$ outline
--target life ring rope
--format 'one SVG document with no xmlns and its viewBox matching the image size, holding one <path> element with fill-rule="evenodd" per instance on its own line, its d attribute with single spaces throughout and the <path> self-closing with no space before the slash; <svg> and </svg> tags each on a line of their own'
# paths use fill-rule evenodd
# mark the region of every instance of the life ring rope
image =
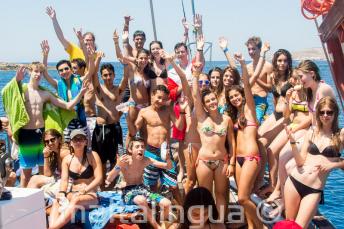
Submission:
<svg viewBox="0 0 344 229">
<path fill-rule="evenodd" d="M 336 0 L 301 0 L 301 11 L 303 15 L 306 19 L 312 20 L 318 17 L 318 16 L 326 14 L 330 9 L 335 1 Z M 308 14 L 305 12 L 306 10 L 308 13 Z"/>
</svg>

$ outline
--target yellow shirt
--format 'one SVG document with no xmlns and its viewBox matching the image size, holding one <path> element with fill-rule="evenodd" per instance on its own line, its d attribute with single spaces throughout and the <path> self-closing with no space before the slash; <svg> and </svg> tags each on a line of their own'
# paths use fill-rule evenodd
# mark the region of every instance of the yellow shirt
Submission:
<svg viewBox="0 0 344 229">
<path fill-rule="evenodd" d="M 77 59 L 75 58 L 80 58 L 84 60 L 85 60 L 85 57 L 81 48 L 76 45 L 72 43 L 71 42 L 69 46 L 66 50 L 66 51 L 69 55 L 70 56 L 70 60 Z"/>
</svg>

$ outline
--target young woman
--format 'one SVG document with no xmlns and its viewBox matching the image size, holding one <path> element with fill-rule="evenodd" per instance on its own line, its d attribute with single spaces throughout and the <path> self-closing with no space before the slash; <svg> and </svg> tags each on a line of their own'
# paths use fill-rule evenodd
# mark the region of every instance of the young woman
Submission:
<svg viewBox="0 0 344 229">
<path fill-rule="evenodd" d="M 319 100 L 314 111 L 317 126 L 309 130 L 305 137 L 304 143 L 300 152 L 297 150 L 296 141 L 292 132 L 287 127 L 285 129 L 288 135 L 294 157 L 297 167 L 293 169 L 286 182 L 284 191 L 286 212 L 286 218 L 294 220 L 303 228 L 307 228 L 311 220 L 316 213 L 318 204 L 323 202 L 323 190 L 330 172 L 334 169 L 339 168 L 344 168 L 344 163 L 340 158 L 340 153 L 343 148 L 344 136 L 344 130 L 338 128 L 338 121 L 339 109 L 335 100 L 331 97 L 327 96 Z"/>
<path fill-rule="evenodd" d="M 72 131 L 71 136 L 70 154 L 63 159 L 62 164 L 62 169 L 60 190 L 57 196 L 57 200 L 54 201 L 50 217 L 50 223 L 49 228 L 60 228 L 70 221 L 75 213 L 78 207 L 83 206 L 86 210 L 90 205 L 94 205 L 98 203 L 96 192 L 102 181 L 102 163 L 97 153 L 93 151 L 89 153 L 87 151 L 87 140 L 86 135 L 83 130 L 77 129 Z M 68 202 L 67 207 L 62 204 L 66 201 Z M 65 209 L 58 209 L 62 206 Z M 71 186 L 70 190 L 67 189 Z"/>
<path fill-rule="evenodd" d="M 167 63 L 166 59 L 162 58 L 164 52 L 162 43 L 159 41 L 152 41 L 149 46 L 150 47 L 151 59 L 151 68 L 157 77 L 156 80 L 156 84 L 162 84 L 166 86 L 167 86 L 168 83 L 167 78 L 168 77 L 167 70 L 168 63 Z"/>
<path fill-rule="evenodd" d="M 241 54 L 236 54 L 235 57 L 240 63 L 242 70 L 244 88 L 237 86 L 232 86 L 227 95 L 227 98 L 229 106 L 229 114 L 235 124 L 234 127 L 236 131 L 236 163 L 229 165 L 231 166 L 235 166 L 235 171 L 236 181 L 238 188 L 238 202 L 244 207 L 245 213 L 248 223 L 248 228 L 262 228 L 262 223 L 257 217 L 255 204 L 250 200 L 250 196 L 253 190 L 254 183 L 261 164 L 260 159 L 261 159 L 256 138 L 258 125 L 256 119 L 255 104 L 248 77 L 248 74 L 245 62 Z M 260 58 L 255 72 L 252 77 L 257 78 L 264 63 L 263 57 L 265 53 L 270 48 L 265 44 L 262 49 L 263 54 Z"/>
<path fill-rule="evenodd" d="M 292 59 L 291 55 L 288 50 L 283 49 L 279 49 L 274 53 L 272 63 L 273 67 L 273 71 L 269 78 L 269 82 L 271 82 L 271 91 L 273 95 L 274 111 L 261 125 L 258 130 L 259 138 L 259 142 L 260 152 L 262 153 L 264 161 L 261 162 L 265 165 L 265 155 L 267 155 L 269 165 L 269 169 L 275 165 L 274 157 L 271 151 L 266 151 L 266 149 L 277 135 L 283 130 L 283 113 L 285 113 L 288 108 L 287 102 L 286 95 L 287 90 L 292 86 L 288 81 L 291 75 L 292 71 Z M 259 191 L 260 194 L 264 196 L 267 192 L 271 192 L 276 185 L 276 178 L 275 174 L 270 175 L 270 179 L 269 186 Z M 262 166 L 262 171 L 260 171 L 259 181 L 262 180 L 264 172 L 265 166 Z"/>
<path fill-rule="evenodd" d="M 223 73 L 221 68 L 217 67 L 215 67 L 208 72 L 208 75 L 210 79 L 210 88 L 216 95 L 219 99 L 219 109 L 221 110 L 222 107 L 225 103 L 225 98 L 223 97 L 221 101 L 220 97 L 223 90 Z"/>
<path fill-rule="evenodd" d="M 40 188 L 45 185 L 50 184 L 56 183 L 59 178 L 60 180 L 61 172 L 61 165 L 62 159 L 68 154 L 64 153 L 67 151 L 61 151 L 62 141 L 62 136 L 57 130 L 53 129 L 48 129 L 43 134 L 44 150 L 43 148 L 44 162 L 44 166 L 43 175 L 36 175 L 32 176 L 28 184 L 28 188 Z"/>
<path fill-rule="evenodd" d="M 228 181 L 227 176 L 233 173 L 234 168 L 232 167 L 235 162 L 235 158 L 233 157 L 235 149 L 235 141 L 233 131 L 233 124 L 230 117 L 221 115 L 218 110 L 218 100 L 215 93 L 208 89 L 202 90 L 200 95 L 199 81 L 200 69 L 198 63 L 193 73 L 194 77 L 192 85 L 192 93 L 196 116 L 197 118 L 197 127 L 201 142 L 201 147 L 196 162 L 196 172 L 199 186 L 207 188 L 211 193 L 213 189 L 213 181 L 215 184 L 216 205 L 222 217 L 224 213 L 223 209 L 227 209 L 227 203 Z M 229 153 L 225 146 L 226 139 L 230 145 Z"/>
</svg>

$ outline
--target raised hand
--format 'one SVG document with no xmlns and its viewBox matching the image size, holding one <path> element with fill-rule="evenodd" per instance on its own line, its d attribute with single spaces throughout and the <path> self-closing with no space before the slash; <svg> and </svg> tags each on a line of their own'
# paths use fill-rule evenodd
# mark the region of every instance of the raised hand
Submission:
<svg viewBox="0 0 344 229">
<path fill-rule="evenodd" d="M 48 16 L 52 19 L 56 19 L 56 13 L 54 9 L 52 8 L 54 7 L 48 6 L 50 7 L 46 7 L 46 12 Z"/>
<path fill-rule="evenodd" d="M 182 19 L 182 23 L 185 31 L 188 31 L 189 29 L 189 24 L 186 19 L 185 17 L 183 18 Z"/>
<path fill-rule="evenodd" d="M 16 72 L 15 78 L 16 76 L 16 81 L 18 81 L 18 82 L 23 80 L 24 78 L 25 73 L 27 69 L 26 68 L 25 66 L 20 66 Z"/>
<path fill-rule="evenodd" d="M 202 35 L 198 36 L 196 46 L 197 46 L 197 50 L 203 50 L 204 44 L 205 44 L 204 37 L 205 36 Z"/>
<path fill-rule="evenodd" d="M 223 50 L 227 48 L 228 42 L 226 38 L 222 36 L 222 37 L 219 38 L 218 43 L 221 49 Z"/>
<path fill-rule="evenodd" d="M 264 54 L 270 50 L 270 44 L 267 42 L 265 42 L 261 50 L 261 54 Z"/>
<path fill-rule="evenodd" d="M 185 112 L 185 108 L 186 109 L 188 104 L 188 100 L 187 97 L 183 96 L 182 96 L 178 99 L 179 107 L 180 105 L 180 110 L 181 112 Z"/>
<path fill-rule="evenodd" d="M 88 90 L 90 83 L 89 79 L 85 79 L 82 83 L 82 87 L 80 91 L 80 94 L 84 95 Z"/>
<path fill-rule="evenodd" d="M 129 22 L 135 19 L 129 15 L 125 15 L 127 16 L 124 16 L 124 20 L 126 25 L 129 25 Z"/>
<path fill-rule="evenodd" d="M 193 25 L 196 31 L 199 31 L 202 27 L 202 16 L 200 14 L 196 14 L 194 18 L 194 23 Z"/>
<path fill-rule="evenodd" d="M 117 31 L 116 28 L 113 34 L 113 38 L 114 42 L 118 42 L 119 38 L 119 36 Z"/>
<path fill-rule="evenodd" d="M 195 75 L 199 75 L 202 71 L 202 63 L 200 62 L 195 62 L 192 66 L 192 72 L 195 73 L 197 74 Z"/>
<path fill-rule="evenodd" d="M 235 53 L 234 56 L 235 60 L 236 60 L 240 63 L 246 62 L 245 61 L 245 60 L 241 53 Z"/>
<path fill-rule="evenodd" d="M 86 51 L 87 49 L 87 54 L 89 58 L 93 58 L 95 53 L 95 49 L 90 46 L 87 46 Z"/>
<path fill-rule="evenodd" d="M 164 50 L 162 49 L 158 52 L 160 52 L 161 59 L 162 58 L 170 62 L 174 59 L 174 55 L 173 54 L 169 54 Z"/>
<path fill-rule="evenodd" d="M 73 28 L 74 32 L 77 37 L 79 41 L 83 41 L 83 37 L 82 28 L 79 29 Z"/>
<path fill-rule="evenodd" d="M 44 56 L 48 56 L 50 49 L 49 45 L 47 40 L 43 40 L 40 45 L 41 45 L 42 52 Z"/>
<path fill-rule="evenodd" d="M 96 54 L 96 58 L 104 58 L 105 57 L 105 53 L 101 51 L 97 51 Z"/>
</svg>

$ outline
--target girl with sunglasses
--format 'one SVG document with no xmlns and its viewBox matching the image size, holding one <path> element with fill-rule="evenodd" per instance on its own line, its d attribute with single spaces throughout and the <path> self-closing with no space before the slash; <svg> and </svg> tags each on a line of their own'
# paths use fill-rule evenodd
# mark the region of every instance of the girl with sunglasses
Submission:
<svg viewBox="0 0 344 229">
<path fill-rule="evenodd" d="M 344 139 L 344 129 L 339 129 L 338 124 L 339 108 L 336 102 L 332 97 L 326 96 L 319 100 L 314 111 L 316 122 L 316 127 L 310 129 L 306 135 L 300 152 L 297 148 L 294 134 L 287 128 L 285 128 L 297 167 L 292 170 L 285 184 L 284 195 L 285 196 L 286 218 L 293 220 L 303 228 L 307 228 L 311 220 L 316 213 L 319 201 L 321 205 L 324 201 L 323 196 L 323 190 L 330 172 L 334 169 L 339 168 L 344 168 L 344 163 L 340 158 L 343 147 Z"/>
<path fill-rule="evenodd" d="M 62 136 L 57 130 L 53 129 L 48 129 L 43 134 L 44 150 L 43 148 L 44 162 L 43 175 L 35 175 L 31 177 L 28 184 L 28 188 L 40 188 L 44 186 L 50 184 L 46 188 L 50 187 L 57 182 L 61 175 L 61 163 L 63 158 L 67 155 L 65 151 L 61 151 L 62 141 Z M 54 192 L 53 195 L 57 195 Z"/>
<path fill-rule="evenodd" d="M 71 134 L 70 154 L 64 157 L 61 167 L 61 176 L 60 189 L 54 202 L 51 210 L 49 228 L 60 228 L 67 224 L 73 217 L 77 209 L 81 206 L 87 209 L 89 206 L 98 204 L 98 199 L 96 193 L 97 190 L 102 181 L 102 163 L 97 153 L 93 151 L 91 152 L 87 152 L 87 134 L 81 129 L 74 129 Z"/>
</svg>

